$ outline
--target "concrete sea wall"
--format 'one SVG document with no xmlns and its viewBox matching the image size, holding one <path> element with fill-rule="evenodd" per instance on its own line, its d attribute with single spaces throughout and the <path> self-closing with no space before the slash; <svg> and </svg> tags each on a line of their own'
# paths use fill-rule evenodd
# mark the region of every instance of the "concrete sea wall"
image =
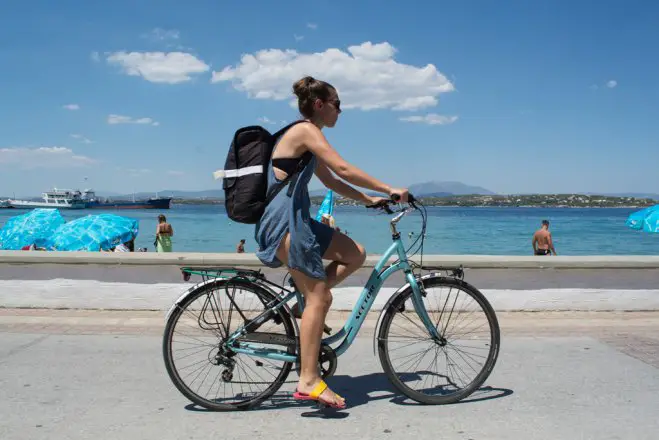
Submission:
<svg viewBox="0 0 659 440">
<path fill-rule="evenodd" d="M 170 253 L 166 254 L 142 253 L 38 252 L 15 251 L 0 251 L 0 307 L 67 308 L 141 310 L 166 310 L 187 288 L 202 280 L 194 275 L 187 283 L 182 279 L 180 268 L 187 266 L 236 266 L 262 270 L 272 282 L 281 282 L 286 274 L 286 270 L 266 268 L 251 254 Z M 594 311 L 659 310 L 659 256 L 518 257 L 510 256 L 425 255 L 422 264 L 432 266 L 464 266 L 465 280 L 480 289 L 498 311 L 585 310 Z M 370 255 L 363 267 L 333 290 L 334 299 L 332 308 L 336 310 L 351 310 L 379 255 Z M 392 293 L 404 283 L 401 273 L 387 279 L 372 310 L 380 310 Z"/>
</svg>

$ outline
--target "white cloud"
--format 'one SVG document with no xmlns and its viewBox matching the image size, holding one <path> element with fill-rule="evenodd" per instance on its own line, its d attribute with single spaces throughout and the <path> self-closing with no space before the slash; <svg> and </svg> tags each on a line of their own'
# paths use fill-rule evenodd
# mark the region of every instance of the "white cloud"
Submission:
<svg viewBox="0 0 659 440">
<path fill-rule="evenodd" d="M 155 28 L 148 33 L 143 35 L 143 37 L 152 40 L 157 41 L 178 40 L 180 37 L 180 32 L 175 29 L 167 30 L 160 28 Z"/>
<path fill-rule="evenodd" d="M 265 124 L 269 124 L 273 125 L 277 123 L 276 122 L 271 120 L 268 118 L 264 116 L 265 117 L 260 117 L 259 116 L 258 121 Z"/>
<path fill-rule="evenodd" d="M 84 143 L 86 144 L 90 144 L 94 142 L 81 134 L 71 134 L 70 136 L 75 139 L 79 140 Z"/>
<path fill-rule="evenodd" d="M 175 84 L 192 80 L 192 75 L 199 74 L 210 70 L 210 67 L 201 60 L 189 53 L 181 52 L 125 52 L 124 51 L 111 53 L 107 58 L 108 63 L 120 66 L 125 74 L 132 76 L 140 76 L 149 82 L 160 83 Z"/>
<path fill-rule="evenodd" d="M 431 125 L 446 125 L 451 124 L 458 120 L 458 116 L 446 116 L 433 113 L 430 113 L 424 116 L 411 116 L 398 118 L 402 121 L 406 122 L 410 122 L 423 123 Z"/>
<path fill-rule="evenodd" d="M 77 104 L 66 104 L 68 105 L 64 105 L 62 108 L 73 111 L 75 110 L 79 110 L 80 108 L 81 107 Z"/>
<path fill-rule="evenodd" d="M 185 174 L 185 172 L 173 170 L 169 170 L 168 172 L 167 170 L 167 174 L 172 176 L 179 177 L 184 176 Z"/>
<path fill-rule="evenodd" d="M 133 118 L 129 116 L 118 115 L 114 114 L 110 114 L 107 119 L 107 123 L 112 125 L 121 124 L 135 124 L 146 125 L 159 126 L 160 124 L 159 122 L 155 121 L 151 118 L 147 117 L 137 118 Z"/>
<path fill-rule="evenodd" d="M 431 64 L 421 67 L 400 63 L 394 60 L 396 49 L 387 42 L 376 44 L 366 42 L 360 45 L 348 47 L 347 52 L 334 48 L 317 53 L 300 53 L 294 50 L 269 49 L 243 55 L 239 65 L 226 67 L 220 71 L 213 72 L 211 82 L 230 81 L 237 90 L 246 92 L 250 98 L 261 99 L 283 100 L 292 98 L 292 84 L 304 75 L 310 75 L 333 84 L 339 92 L 343 109 L 357 108 L 364 110 L 390 108 L 396 110 L 415 110 L 436 105 L 439 94 L 455 90 L 453 84 Z"/>
<path fill-rule="evenodd" d="M 615 80 L 609 80 L 606 84 L 607 87 L 610 88 L 615 88 L 617 85 L 617 81 Z"/>
<path fill-rule="evenodd" d="M 100 60 L 100 55 L 98 51 L 93 51 L 90 56 L 91 60 L 95 62 L 99 62 Z"/>
<path fill-rule="evenodd" d="M 307 23 L 307 25 L 306 25 L 309 29 L 316 30 L 318 27 L 318 25 L 314 23 Z"/>
<path fill-rule="evenodd" d="M 20 165 L 23 169 L 48 168 L 64 168 L 86 166 L 95 164 L 97 161 L 91 158 L 75 154 L 70 148 L 54 146 L 55 147 L 44 147 L 32 148 L 22 147 L 0 148 L 0 164 Z"/>
<path fill-rule="evenodd" d="M 304 39 L 304 36 L 300 35 L 294 34 L 294 37 L 295 41 L 300 41 Z"/>
</svg>

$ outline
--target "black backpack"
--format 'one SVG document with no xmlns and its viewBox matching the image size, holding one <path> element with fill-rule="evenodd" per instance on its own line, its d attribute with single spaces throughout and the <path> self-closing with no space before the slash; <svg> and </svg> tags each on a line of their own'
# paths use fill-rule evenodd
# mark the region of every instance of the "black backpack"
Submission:
<svg viewBox="0 0 659 440">
<path fill-rule="evenodd" d="M 305 153 L 295 172 L 287 176 L 280 186 L 267 195 L 268 179 L 267 171 L 273 149 L 278 138 L 292 126 L 305 121 L 299 120 L 286 126 L 273 134 L 260 126 L 249 126 L 238 129 L 235 134 L 226 159 L 224 170 L 219 170 L 214 173 L 216 179 L 223 178 L 223 187 L 225 194 L 225 208 L 230 219 L 239 223 L 254 224 L 259 221 L 268 203 L 275 197 L 277 193 L 293 179 L 297 180 L 298 175 L 311 160 L 311 153 Z M 290 187 L 289 196 L 295 184 Z"/>
</svg>

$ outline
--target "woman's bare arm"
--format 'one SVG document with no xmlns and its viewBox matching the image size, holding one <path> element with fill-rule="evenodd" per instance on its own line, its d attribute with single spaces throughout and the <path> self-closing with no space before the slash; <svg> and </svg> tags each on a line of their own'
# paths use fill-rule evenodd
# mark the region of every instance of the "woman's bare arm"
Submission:
<svg viewBox="0 0 659 440">
<path fill-rule="evenodd" d="M 301 135 L 301 140 L 310 152 L 311 151 L 322 162 L 340 178 L 360 187 L 369 189 L 390 195 L 392 191 L 392 187 L 371 176 L 355 166 L 350 164 L 341 157 L 338 153 L 328 142 L 320 129 L 312 124 L 298 124 Z"/>
<path fill-rule="evenodd" d="M 316 167 L 315 174 L 326 187 L 345 197 L 367 204 L 372 203 L 371 197 L 359 191 L 341 180 L 336 178 L 325 164 L 321 162 L 319 162 Z"/>
</svg>

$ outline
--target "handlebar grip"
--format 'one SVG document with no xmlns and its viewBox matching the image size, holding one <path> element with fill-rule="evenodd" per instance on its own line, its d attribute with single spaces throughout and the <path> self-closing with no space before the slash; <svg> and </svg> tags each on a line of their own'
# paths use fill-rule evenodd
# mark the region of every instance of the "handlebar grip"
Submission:
<svg viewBox="0 0 659 440">
<path fill-rule="evenodd" d="M 394 202 L 399 202 L 400 200 L 400 195 L 398 194 L 392 194 L 391 196 L 391 200 Z M 408 197 L 407 199 L 409 203 L 412 203 L 416 201 L 416 200 L 412 194 L 408 193 Z"/>
</svg>

